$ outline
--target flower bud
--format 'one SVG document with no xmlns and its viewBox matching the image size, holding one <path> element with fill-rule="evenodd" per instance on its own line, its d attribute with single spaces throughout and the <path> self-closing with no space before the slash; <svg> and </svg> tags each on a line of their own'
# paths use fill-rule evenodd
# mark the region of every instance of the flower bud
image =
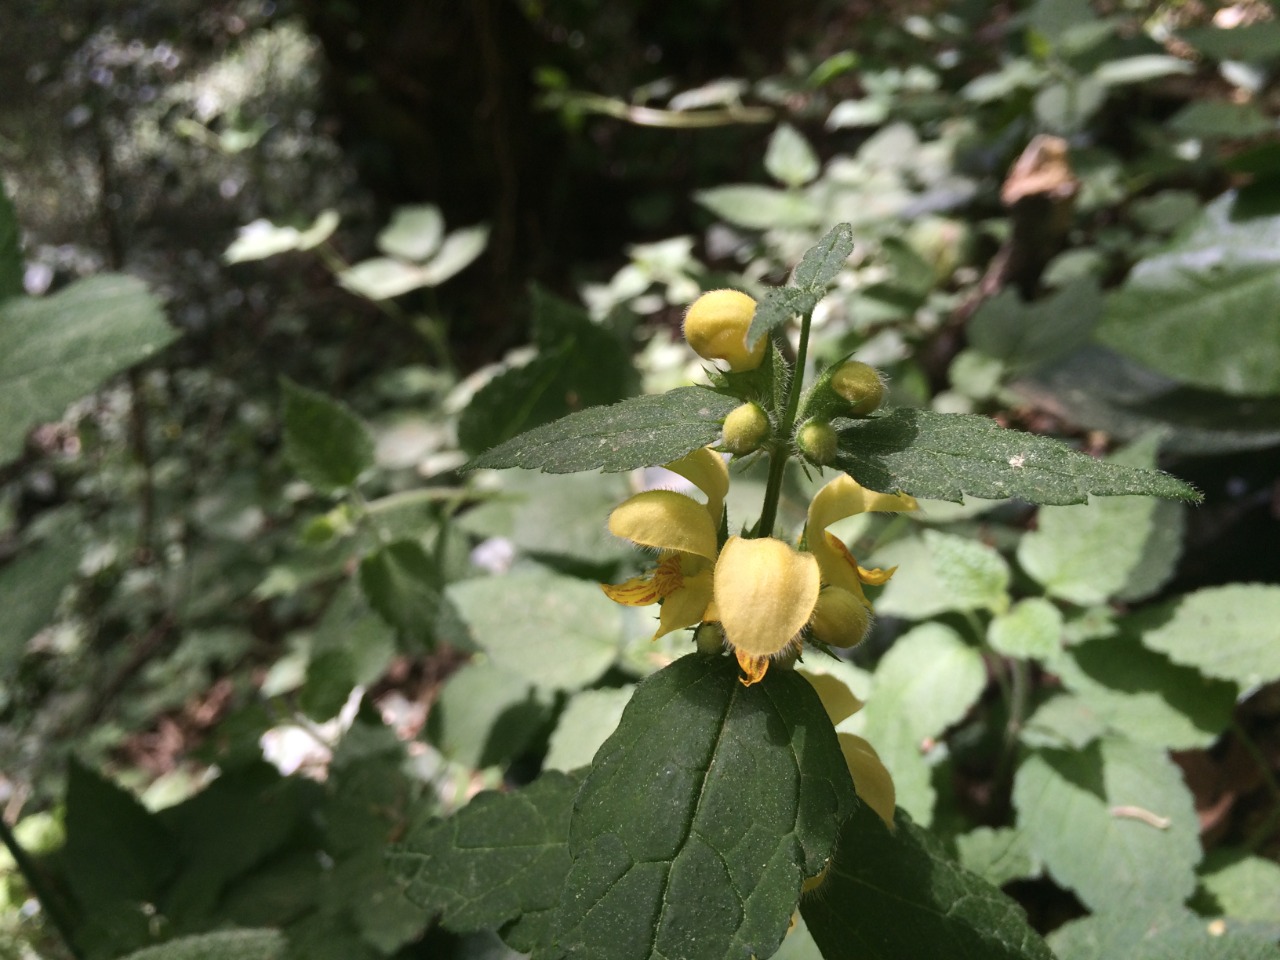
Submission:
<svg viewBox="0 0 1280 960">
<path fill-rule="evenodd" d="M 829 464 L 834 460 L 838 447 L 838 436 L 830 423 L 823 420 L 810 420 L 802 426 L 797 435 L 797 444 L 802 454 L 813 463 L 822 466 Z"/>
<path fill-rule="evenodd" d="M 849 413 L 859 416 L 868 415 L 879 407 L 884 395 L 884 385 L 877 370 L 867 364 L 857 361 L 847 361 L 840 366 L 831 377 L 830 384 L 832 389 L 850 405 Z"/>
<path fill-rule="evenodd" d="M 842 588 L 829 586 L 822 589 L 809 624 L 816 638 L 832 647 L 843 648 L 855 646 L 864 639 L 870 624 L 870 614 L 866 606 L 851 592 Z"/>
<path fill-rule="evenodd" d="M 727 416 L 723 425 L 724 447 L 736 455 L 745 455 L 758 449 L 770 433 L 770 424 L 768 416 L 758 404 L 750 402 L 738 407 Z"/>
<path fill-rule="evenodd" d="M 695 628 L 694 637 L 697 651 L 704 655 L 718 655 L 724 651 L 724 632 L 718 623 L 710 622 L 703 622 Z"/>
<path fill-rule="evenodd" d="M 692 303 L 686 314 L 684 324 L 684 336 L 695 352 L 705 359 L 726 361 L 732 372 L 744 372 L 756 369 L 763 362 L 769 339 L 763 336 L 752 350 L 746 347 L 746 335 L 754 315 L 756 301 L 747 295 L 735 290 L 724 289 L 705 293 Z"/>
</svg>

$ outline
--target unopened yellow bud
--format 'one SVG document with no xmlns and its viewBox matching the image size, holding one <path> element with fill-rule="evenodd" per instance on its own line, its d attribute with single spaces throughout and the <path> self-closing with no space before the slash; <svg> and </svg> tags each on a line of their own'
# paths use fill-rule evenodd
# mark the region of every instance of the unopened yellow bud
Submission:
<svg viewBox="0 0 1280 960">
<path fill-rule="evenodd" d="M 854 415 L 865 416 L 878 408 L 884 397 L 884 385 L 877 370 L 867 364 L 857 361 L 847 361 L 833 374 L 830 382 L 832 389 L 850 405 L 849 412 Z"/>
<path fill-rule="evenodd" d="M 738 407 L 727 416 L 723 425 L 724 447 L 736 455 L 745 455 L 758 449 L 770 433 L 770 424 L 768 416 L 758 404 L 749 402 Z"/>
<path fill-rule="evenodd" d="M 851 592 L 842 588 L 829 586 L 821 590 L 810 625 L 813 633 L 818 639 L 832 647 L 843 648 L 855 646 L 865 638 L 870 624 L 870 614 L 866 606 Z"/>
<path fill-rule="evenodd" d="M 756 300 L 736 290 L 724 289 L 705 293 L 692 303 L 686 314 L 684 324 L 684 335 L 693 350 L 706 360 L 724 360 L 732 372 L 743 372 L 757 369 L 764 359 L 768 337 L 762 337 L 752 350 L 746 346 L 746 336 L 755 312 Z"/>
<path fill-rule="evenodd" d="M 838 447 L 838 437 L 833 427 L 828 422 L 821 420 L 811 420 L 802 426 L 797 435 L 797 443 L 801 452 L 812 462 L 820 466 L 829 464 L 834 460 Z"/>
</svg>

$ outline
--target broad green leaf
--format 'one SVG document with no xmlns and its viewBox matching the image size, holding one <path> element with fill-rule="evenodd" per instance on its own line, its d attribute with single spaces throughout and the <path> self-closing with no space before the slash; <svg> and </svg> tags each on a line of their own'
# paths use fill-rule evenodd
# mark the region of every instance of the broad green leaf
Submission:
<svg viewBox="0 0 1280 960">
<path fill-rule="evenodd" d="M 1010 572 L 1006 561 L 995 549 L 975 539 L 925 529 L 914 535 L 889 543 L 875 552 L 873 559 L 877 566 L 899 568 L 876 601 L 876 609 L 881 613 L 921 621 L 946 611 L 984 609 L 999 613 L 1007 607 Z"/>
<path fill-rule="evenodd" d="M 492 662 L 544 690 L 576 690 L 596 680 L 616 659 L 622 637 L 621 608 L 605 596 L 597 584 L 545 570 L 471 579 L 450 585 L 446 593 L 468 626 L 476 643 L 492 658 Z"/>
<path fill-rule="evenodd" d="M 1194 72 L 1196 66 L 1189 61 L 1174 56 L 1158 54 L 1144 54 L 1102 62 L 1094 71 L 1092 75 L 1094 80 L 1106 86 L 1113 86 L 1144 82 L 1168 76 L 1189 74 Z"/>
<path fill-rule="evenodd" d="M 1082 606 L 1101 603 L 1114 599 L 1133 601 L 1153 594 L 1172 576 L 1181 552 L 1184 513 L 1179 504 L 1146 497 L 1116 497 L 1079 505 L 1042 507 L 1037 516 L 1037 529 L 1020 539 L 1017 554 L 1020 566 L 1052 595 Z M 1139 467 L 1153 466 L 1155 442 L 1142 442 L 1114 457 L 1113 462 Z"/>
<path fill-rule="evenodd" d="M 1080 749 L 1104 735 L 1106 729 L 1101 719 L 1080 697 L 1062 693 L 1055 693 L 1039 705 L 1023 725 L 1020 734 L 1020 741 L 1031 748 Z"/>
<path fill-rule="evenodd" d="M 832 108 L 825 123 L 827 130 L 836 130 L 857 127 L 869 127 L 878 126 L 886 121 L 890 114 L 890 103 L 887 99 L 868 98 L 842 100 Z"/>
<path fill-rule="evenodd" d="M 764 165 L 768 174 L 785 186 L 794 188 L 802 186 L 815 178 L 820 170 L 818 157 L 802 134 L 789 124 L 784 123 L 777 128 L 769 140 L 764 157 Z"/>
<path fill-rule="evenodd" d="M 1144 646 L 1165 654 L 1174 662 L 1194 667 L 1206 675 L 1234 681 L 1246 689 L 1280 678 L 1280 587 L 1267 584 L 1233 584 L 1225 586 L 1205 588 L 1183 597 L 1174 603 L 1140 613 L 1131 618 L 1131 627 L 1139 631 Z"/>
<path fill-rule="evenodd" d="M 873 686 L 865 707 L 847 726 L 866 738 L 876 750 L 897 784 L 897 804 L 925 826 L 932 821 L 935 796 L 921 746 L 926 739 L 938 739 L 948 728 L 963 719 L 986 687 L 986 669 L 979 651 L 965 644 L 955 631 L 939 623 L 923 624 L 900 637 L 876 666 Z"/>
<path fill-rule="evenodd" d="M 1256 933 L 1237 923 L 1201 917 L 1182 909 L 1136 912 L 1111 909 L 1070 922 L 1052 933 L 1047 940 L 1060 960 L 1252 960 L 1276 960 L 1275 937 Z"/>
<path fill-rule="evenodd" d="M 974 415 L 944 414 L 912 409 L 897 409 L 887 415 L 857 421 L 837 420 L 841 439 L 837 465 L 866 487 L 885 492 L 900 490 L 921 498 L 960 501 L 966 494 L 986 499 L 1020 498 L 1033 503 L 1060 505 L 1085 502 L 1089 495 L 1149 495 L 1196 501 L 1199 496 L 1189 485 L 1163 473 L 1094 460 L 1052 439 L 1019 431 L 1002 429 L 989 418 Z"/>
<path fill-rule="evenodd" d="M 284 442 L 286 455 L 300 476 L 318 490 L 329 492 L 354 485 L 359 475 L 374 463 L 374 442 L 362 421 L 343 404 L 320 392 L 302 387 L 282 377 Z"/>
<path fill-rule="evenodd" d="M 1138 912 L 1181 903 L 1195 890 L 1194 869 L 1200 858 L 1199 827 L 1192 799 L 1178 768 L 1162 749 L 1121 740 L 1105 739 L 1077 752 L 1038 751 L 1027 756 L 1016 773 L 1013 795 L 1019 827 L 1029 839 L 1033 853 L 1042 860 L 1052 878 L 1075 893 L 1086 907 L 1096 910 L 1123 908 Z"/>
<path fill-rule="evenodd" d="M 1211 912 L 1236 919 L 1280 924 L 1280 914 L 1275 907 L 1280 901 L 1280 864 L 1260 856 L 1234 852 L 1223 855 L 1218 851 L 1207 859 L 1201 881 L 1202 890 L 1212 902 Z"/>
<path fill-rule="evenodd" d="M 20 231 L 15 212 L 1 181 L 0 184 L 0 301 L 21 295 L 24 290 Z"/>
<path fill-rule="evenodd" d="M 1274 130 L 1274 122 L 1253 103 L 1238 103 L 1220 100 L 1198 99 L 1189 103 L 1165 123 L 1170 129 L 1181 135 L 1211 140 L 1229 139 L 1233 140 L 1264 135 Z"/>
<path fill-rule="evenodd" d="M 1074 350 L 1088 340 L 1094 324 L 1102 311 L 1102 296 L 1096 280 L 1090 276 L 1069 282 L 1047 298 L 1031 303 L 1024 303 L 1014 289 L 1007 289 L 982 303 L 968 323 L 967 336 L 970 347 L 986 355 L 1003 361 L 1012 376 L 1022 375 Z"/>
<path fill-rule="evenodd" d="M 278 929 L 234 929 L 184 936 L 128 954 L 123 960 L 283 960 L 287 950 L 287 940 Z"/>
<path fill-rule="evenodd" d="M 378 234 L 377 241 L 378 248 L 389 256 L 412 262 L 421 262 L 426 260 L 438 250 L 444 234 L 444 219 L 438 207 L 430 204 L 399 207 L 395 210 L 389 224 Z"/>
<path fill-rule="evenodd" d="M 796 914 L 795 923 L 788 931 L 779 949 L 773 956 L 772 960 L 823 960 L 822 954 L 814 941 L 802 916 Z"/>
<path fill-rule="evenodd" d="M 771 670 L 760 684 L 744 688 L 732 658 L 690 655 L 640 683 L 615 732 L 599 751 L 576 799 L 570 830 L 571 865 L 554 921 L 554 946 L 536 956 L 615 960 L 664 957 L 735 958 L 772 955 L 781 943 L 805 877 L 818 874 L 833 852 L 837 831 L 855 804 L 852 784 L 832 726 L 813 688 L 793 671 Z"/>
<path fill-rule="evenodd" d="M 951 960 L 1053 960 L 1047 946 L 1030 926 L 1021 907 L 995 887 L 946 858 L 935 840 L 899 812 L 896 832 L 890 833 L 869 808 L 860 807 L 842 828 L 834 863 L 821 887 L 801 901 L 801 913 L 825 960 L 896 960 L 936 958 Z"/>
<path fill-rule="evenodd" d="M 793 287 L 776 287 L 771 289 L 758 303 L 747 334 L 747 345 L 752 347 L 770 331 L 788 322 L 793 316 L 806 314 L 813 309 L 825 293 L 825 290 Z"/>
<path fill-rule="evenodd" d="M 1272 61 L 1280 58 L 1280 22 L 1272 20 L 1260 20 L 1250 23 L 1236 25 L 1230 28 L 1206 27 L 1190 28 L 1179 32 L 1179 37 L 1202 53 L 1213 59 L 1235 61 Z"/>
<path fill-rule="evenodd" d="M 1193 228 L 1167 249 L 1137 263 L 1123 286 L 1108 297 L 1106 312 L 1096 331 L 1099 342 L 1180 382 L 1233 395 L 1280 394 L 1280 323 L 1271 308 L 1280 292 L 1280 261 L 1275 240 L 1280 234 L 1280 216 L 1245 216 L 1235 194 L 1226 194 L 1207 206 Z"/>
<path fill-rule="evenodd" d="M 1010 610 L 995 617 L 988 627 L 987 639 L 992 649 L 1005 656 L 1023 659 L 1047 660 L 1055 656 L 1062 648 L 1063 618 L 1056 606 L 1042 598 L 1032 597 L 1017 602 Z"/>
<path fill-rule="evenodd" d="M 572 770 L 588 765 L 599 748 L 617 727 L 623 712 L 634 692 L 634 687 L 585 690 L 573 696 L 565 707 L 555 731 L 551 737 L 542 769 Z"/>
<path fill-rule="evenodd" d="M 661 395 L 631 398 L 610 406 L 587 409 L 528 432 L 478 456 L 467 469 L 520 467 L 552 473 L 568 473 L 599 469 L 616 472 L 669 463 L 698 448 L 718 441 L 722 421 L 741 402 L 700 387 L 685 387 Z"/>
<path fill-rule="evenodd" d="M 821 211 L 816 203 L 803 193 L 753 185 L 728 185 L 701 190 L 695 193 L 695 199 L 715 215 L 736 226 L 758 230 L 814 226 L 821 218 Z"/>
<path fill-rule="evenodd" d="M 351 578 L 340 587 L 314 629 L 311 648 L 312 656 L 319 656 L 338 649 L 350 656 L 354 682 L 366 686 L 373 683 L 382 676 L 396 652 L 394 632 L 384 620 L 372 609 L 355 578 Z"/>
<path fill-rule="evenodd" d="M 956 837 L 957 854 L 960 865 L 995 886 L 1000 886 L 1013 880 L 1037 876 L 1041 869 L 1031 852 L 1029 842 L 1024 833 L 1012 828 L 999 828 L 981 827 Z"/>
<path fill-rule="evenodd" d="M 24 435 L 33 423 L 60 416 L 70 402 L 95 389 L 102 380 L 150 357 L 178 335 L 166 322 L 159 302 L 139 279 L 122 275 L 104 274 L 74 283 L 58 293 L 42 298 L 14 297 L 0 302 L 0 463 L 19 455 Z"/>
<path fill-rule="evenodd" d="M 1205 678 L 1194 669 L 1175 664 L 1142 646 L 1133 637 L 1119 637 L 1074 644 L 1047 666 L 1098 720 L 1116 734 L 1144 744 L 1175 749 L 1208 748 L 1228 726 L 1238 693 L 1233 683 Z"/>
<path fill-rule="evenodd" d="M 335 648 L 312 654 L 306 666 L 306 678 L 299 694 L 299 706 L 310 719 L 322 722 L 336 716 L 342 709 L 356 684 L 354 655 L 349 650 Z"/>
<path fill-rule="evenodd" d="M 27 642 L 52 620 L 64 590 L 76 575 L 83 551 L 73 529 L 78 517 L 73 511 L 61 515 L 51 524 L 42 541 L 21 551 L 0 568 L 0 606 L 8 612 L 0 623 L 0 675 L 7 685 L 12 670 L 25 653 Z"/>
<path fill-rule="evenodd" d="M 570 864 L 568 845 L 570 814 L 579 783 L 571 776 L 551 771 L 520 790 L 504 794 L 482 792 L 459 812 L 444 820 L 431 820 L 415 828 L 400 846 L 391 849 L 390 869 L 404 881 L 408 898 L 430 913 L 439 915 L 441 925 L 455 933 L 494 929 L 520 920 L 521 936 L 510 945 L 527 952 L 540 942 L 542 929 L 557 902 Z"/>
<path fill-rule="evenodd" d="M 447 758 L 474 768 L 508 763 L 527 747 L 550 716 L 550 705 L 529 679 L 489 661 L 481 660 L 466 665 L 450 676 L 428 714 L 428 733 L 431 740 Z"/>
<path fill-rule="evenodd" d="M 416 540 L 399 540 L 388 544 L 365 556 L 360 565 L 359 576 L 360 585 L 370 604 L 387 623 L 398 629 L 401 635 L 414 643 L 429 645 L 442 641 L 467 650 L 470 645 L 452 607 L 441 592 L 440 576 L 435 564 Z"/>
</svg>

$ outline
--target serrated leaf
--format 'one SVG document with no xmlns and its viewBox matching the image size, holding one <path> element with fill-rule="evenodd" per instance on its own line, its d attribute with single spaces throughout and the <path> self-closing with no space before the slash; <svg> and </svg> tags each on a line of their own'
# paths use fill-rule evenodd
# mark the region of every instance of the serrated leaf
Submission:
<svg viewBox="0 0 1280 960">
<path fill-rule="evenodd" d="M 1169 55 L 1153 54 L 1144 54 L 1102 62 L 1094 71 L 1092 75 L 1094 80 L 1106 86 L 1113 86 L 1144 82 L 1168 76 L 1189 74 L 1195 71 L 1195 65 L 1189 61 Z"/>
<path fill-rule="evenodd" d="M 912 409 L 897 409 L 884 416 L 855 421 L 837 420 L 841 442 L 836 464 L 866 488 L 886 492 L 901 490 L 921 498 L 961 501 L 966 494 L 986 499 L 1020 498 L 1033 503 L 1060 505 L 1085 502 L 1089 495 L 1148 495 L 1196 501 L 1200 496 L 1186 483 L 1159 472 L 1094 460 L 1053 439 L 1013 430 L 1002 430 L 994 421 L 978 415 L 944 414 Z"/>
<path fill-rule="evenodd" d="M 820 170 L 818 158 L 805 138 L 791 124 L 783 123 L 773 133 L 766 148 L 764 166 L 769 175 L 786 186 L 794 188 L 802 186 L 815 178 Z"/>
<path fill-rule="evenodd" d="M 0 182 L 0 300 L 20 295 L 24 292 L 23 274 L 23 261 L 21 253 L 20 232 L 14 208 L 6 193 L 2 182 Z"/>
<path fill-rule="evenodd" d="M 588 765 L 599 748 L 617 727 L 624 709 L 634 693 L 634 687 L 582 690 L 570 699 L 549 742 L 542 769 L 572 770 Z"/>
<path fill-rule="evenodd" d="M 1275 242 L 1280 232 L 1280 216 L 1245 216 L 1235 194 L 1227 194 L 1205 207 L 1198 222 L 1168 248 L 1137 263 L 1123 286 L 1108 296 L 1105 314 L 1096 331 L 1099 342 L 1183 383 L 1238 396 L 1280 394 L 1280 324 L 1271 308 L 1280 292 L 1280 259 Z"/>
<path fill-rule="evenodd" d="M 1210 58 L 1220 60 L 1265 62 L 1280 58 L 1280 21 L 1259 20 L 1249 23 L 1237 24 L 1230 28 L 1208 27 L 1194 27 L 1179 32 L 1179 37 Z"/>
<path fill-rule="evenodd" d="M 385 621 L 414 643 L 432 645 L 437 642 L 447 642 L 454 646 L 469 650 L 471 645 L 451 605 L 441 592 L 440 576 L 435 564 L 416 540 L 400 540 L 385 545 L 365 557 L 360 564 L 359 579 L 361 587 L 370 604 Z"/>
<path fill-rule="evenodd" d="M 1135 742 L 1173 749 L 1209 748 L 1229 724 L 1237 694 L 1235 684 L 1208 679 L 1192 668 L 1177 665 L 1144 647 L 1131 637 L 1116 637 L 1074 644 L 1048 666 L 1064 684 L 1108 729 Z"/>
<path fill-rule="evenodd" d="M 81 557 L 81 545 L 73 530 L 77 517 L 72 512 L 55 522 L 41 542 L 22 551 L 0 568 L 0 603 L 8 612 L 0 623 L 0 676 L 8 683 L 11 671 L 25 653 L 27 642 L 53 619 L 64 590 L 76 575 Z"/>
<path fill-rule="evenodd" d="M 722 420 L 741 402 L 700 387 L 684 387 L 662 395 L 631 398 L 607 407 L 590 408 L 525 433 L 475 458 L 465 469 L 522 467 L 552 473 L 568 473 L 599 469 L 612 473 L 668 463 L 719 439 Z"/>
<path fill-rule="evenodd" d="M 746 338 L 747 345 L 750 349 L 764 336 L 774 329 L 788 322 L 793 316 L 806 314 L 813 309 L 825 293 L 825 290 L 804 289 L 793 287 L 777 287 L 771 289 L 757 304 Z"/>
<path fill-rule="evenodd" d="M 813 688 L 793 671 L 772 670 L 760 684 L 744 688 L 732 658 L 691 655 L 677 661 L 640 684 L 616 731 L 599 751 L 576 799 L 570 833 L 571 866 L 556 914 L 554 947 L 535 956 L 622 960 L 626 958 L 771 956 L 782 941 L 804 877 L 817 874 L 832 853 L 839 825 L 855 805 L 853 789 L 834 731 Z"/>
<path fill-rule="evenodd" d="M 695 200 L 717 216 L 736 226 L 758 230 L 812 226 L 820 220 L 821 212 L 816 203 L 803 193 L 754 185 L 725 185 L 695 192 Z"/>
<path fill-rule="evenodd" d="M 184 936 L 128 954 L 123 960 L 280 960 L 285 956 L 288 944 L 283 933 L 273 929 L 234 929 Z"/>
<path fill-rule="evenodd" d="M 1052 933 L 1048 941 L 1059 960 L 1193 960 L 1274 960 L 1276 953 L 1274 937 L 1257 933 L 1232 922 L 1203 918 L 1180 908 L 1154 912 L 1127 912 L 1108 910 L 1070 922 Z"/>
<path fill-rule="evenodd" d="M 1041 871 L 1032 854 L 1025 834 L 1012 828 L 999 828 L 981 827 L 956 837 L 957 854 L 960 864 L 966 869 L 976 874 L 995 886 L 1000 886 L 1013 880 L 1034 877 Z"/>
<path fill-rule="evenodd" d="M 1237 919 L 1280 924 L 1280 915 L 1276 910 L 1276 904 L 1280 904 L 1280 864 L 1263 857 L 1235 851 L 1216 851 L 1207 858 L 1201 881 L 1202 890 L 1211 903 L 1210 913 L 1225 915 Z"/>
<path fill-rule="evenodd" d="M 1074 891 L 1084 905 L 1098 911 L 1123 905 L 1134 913 L 1182 903 L 1195 889 L 1194 867 L 1200 859 L 1199 828 L 1193 803 L 1179 770 L 1162 749 L 1108 738 L 1077 752 L 1038 751 L 1027 756 L 1016 773 L 1013 795 L 1020 830 L 1025 832 L 1034 851 L 1055 881 Z"/>
<path fill-rule="evenodd" d="M 1196 668 L 1206 675 L 1234 681 L 1246 688 L 1280 679 L 1280 587 L 1266 584 L 1233 584 L 1199 590 L 1167 606 L 1142 612 L 1129 619 L 1129 625 L 1139 632 L 1143 645 L 1166 655 L 1175 662 Z"/>
<path fill-rule="evenodd" d="M 823 288 L 834 279 L 844 267 L 855 246 L 853 230 L 849 223 L 840 223 L 831 228 L 818 242 L 803 255 L 792 276 L 791 285 L 803 289 Z"/>
<path fill-rule="evenodd" d="M 1256 104 L 1248 102 L 1240 103 L 1222 100 L 1196 99 L 1189 103 L 1165 122 L 1170 129 L 1181 135 L 1209 140 L 1236 139 L 1261 136 L 1274 130 L 1274 123 Z"/>
<path fill-rule="evenodd" d="M 403 843 L 389 853 L 390 870 L 404 881 L 408 898 L 425 910 L 438 915 L 445 929 L 462 933 L 497 928 L 522 918 L 528 919 L 555 908 L 569 865 L 568 840 L 571 805 L 580 783 L 572 776 L 550 771 L 523 789 L 504 794 L 482 792 L 460 811 L 446 820 L 431 820 L 413 830 Z M 520 943 L 521 948 L 530 949 L 535 943 Z"/>
<path fill-rule="evenodd" d="M 544 570 L 470 579 L 450 585 L 446 593 L 469 628 L 474 641 L 488 653 L 494 663 L 544 690 L 576 690 L 594 681 L 616 660 L 622 637 L 622 609 L 605 596 L 598 584 Z"/>
<path fill-rule="evenodd" d="M 360 474 L 374 463 L 374 442 L 363 423 L 348 407 L 323 393 L 302 387 L 286 378 L 282 378 L 284 443 L 286 456 L 302 478 L 319 490 L 327 492 L 353 485 Z"/>
<path fill-rule="evenodd" d="M 551 705 L 527 677 L 484 660 L 467 664 L 450 676 L 428 715 L 428 736 L 445 757 L 476 769 L 509 762 L 525 749 L 549 718 Z"/>
<path fill-rule="evenodd" d="M 1033 597 L 1019 601 L 1008 611 L 995 617 L 988 627 L 987 639 L 992 649 L 1005 656 L 1026 659 L 1046 660 L 1052 658 L 1062 649 L 1063 620 L 1060 611 L 1050 602 L 1041 598 Z"/>
<path fill-rule="evenodd" d="M 983 302 L 968 323 L 967 334 L 969 345 L 983 354 L 1003 361 L 1012 377 L 1022 375 L 1070 352 L 1087 341 L 1103 307 L 1102 295 L 1096 280 L 1090 276 L 1071 281 L 1050 296 L 1032 303 L 1024 303 L 1014 289 L 1008 289 Z"/>
<path fill-rule="evenodd" d="M 378 248 L 389 256 L 412 262 L 421 262 L 426 260 L 439 249 L 444 233 L 444 219 L 438 207 L 430 204 L 399 207 L 395 210 L 389 224 L 378 234 L 377 241 Z"/>
<path fill-rule="evenodd" d="M 123 275 L 103 274 L 74 283 L 55 294 L 44 298 L 15 297 L 0 301 L 0 462 L 11 460 L 21 452 L 23 438 L 31 424 L 61 415 L 68 403 L 95 389 L 102 380 L 147 359 L 179 335 L 166 321 L 158 300 L 139 279 Z"/>
<path fill-rule="evenodd" d="M 1104 735 L 1106 728 L 1093 710 L 1079 697 L 1057 692 L 1040 704 L 1025 722 L 1019 732 L 1021 742 L 1030 747 L 1057 749 L 1069 748 L 1080 749 Z"/>
<path fill-rule="evenodd" d="M 801 913 L 825 960 L 903 960 L 907 958 L 947 958 L 951 960 L 1054 960 L 1048 948 L 1031 927 L 1021 907 L 986 881 L 950 861 L 932 838 L 899 812 L 896 832 L 891 834 L 869 809 L 861 806 L 842 828 L 834 864 L 821 887 L 801 901 Z"/>
<path fill-rule="evenodd" d="M 947 611 L 985 609 L 999 614 L 1007 607 L 1010 573 L 1007 562 L 995 549 L 975 539 L 925 529 L 916 536 L 909 536 L 890 543 L 874 552 L 874 562 L 881 567 L 899 567 L 876 601 L 878 612 L 914 620 L 922 620 Z"/>
</svg>

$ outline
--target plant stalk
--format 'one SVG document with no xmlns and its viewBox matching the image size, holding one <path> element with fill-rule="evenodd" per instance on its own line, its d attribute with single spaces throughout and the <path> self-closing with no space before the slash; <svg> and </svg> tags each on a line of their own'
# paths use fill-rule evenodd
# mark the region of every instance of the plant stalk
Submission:
<svg viewBox="0 0 1280 960">
<path fill-rule="evenodd" d="M 71 955 L 78 960 L 84 960 L 84 955 L 77 945 L 73 937 L 74 924 L 64 902 L 49 883 L 40 868 L 17 840 L 4 818 L 0 816 L 0 840 L 9 852 L 32 893 L 40 904 L 43 912 L 66 946 Z"/>
<path fill-rule="evenodd" d="M 787 463 L 790 458 L 790 444 L 803 386 L 804 374 L 811 323 L 812 311 L 808 311 L 802 316 L 799 342 L 785 409 L 778 427 L 778 432 L 770 449 L 770 467 L 760 519 L 757 530 L 757 537 L 771 537 L 775 522 Z"/>
</svg>

